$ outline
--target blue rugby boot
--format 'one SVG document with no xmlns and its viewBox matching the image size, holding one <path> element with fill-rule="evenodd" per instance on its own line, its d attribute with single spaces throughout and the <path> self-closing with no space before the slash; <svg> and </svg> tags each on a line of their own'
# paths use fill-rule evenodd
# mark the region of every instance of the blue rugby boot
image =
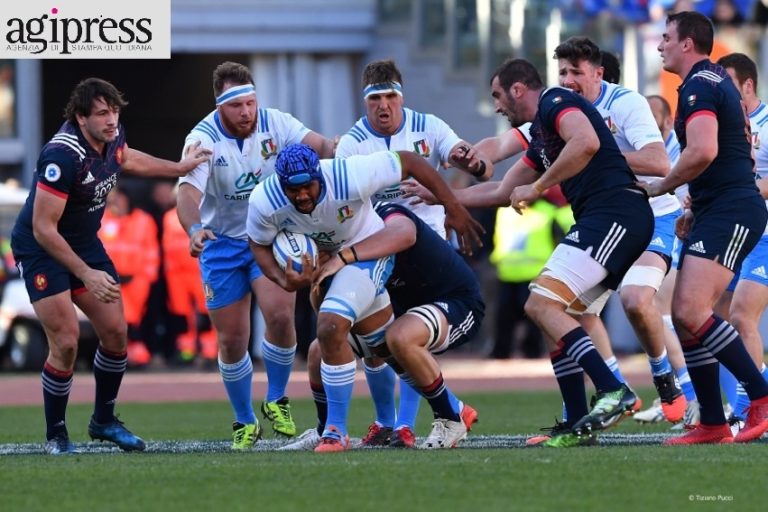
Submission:
<svg viewBox="0 0 768 512">
<path fill-rule="evenodd" d="M 88 433 L 92 440 L 96 440 L 113 442 L 121 449 L 125 451 L 144 451 L 146 447 L 145 442 L 140 438 L 131 433 L 124 425 L 125 424 L 114 416 L 110 423 L 102 424 L 97 424 L 92 416 L 88 428 Z"/>
</svg>

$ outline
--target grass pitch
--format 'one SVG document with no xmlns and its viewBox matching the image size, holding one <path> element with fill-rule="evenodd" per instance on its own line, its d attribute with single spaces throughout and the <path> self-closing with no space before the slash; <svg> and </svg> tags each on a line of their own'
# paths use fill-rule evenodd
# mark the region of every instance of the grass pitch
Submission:
<svg viewBox="0 0 768 512">
<path fill-rule="evenodd" d="M 523 447 L 526 436 L 551 423 L 559 412 L 559 398 L 554 391 L 465 395 L 461 397 L 480 411 L 480 421 L 460 449 L 434 452 L 379 449 L 355 450 L 339 454 L 290 453 L 273 451 L 283 443 L 270 436 L 252 453 L 229 453 L 231 411 L 226 403 L 123 404 L 117 409 L 130 428 L 149 442 L 147 453 L 123 453 L 104 444 L 88 442 L 85 431 L 91 409 L 87 406 L 71 406 L 67 418 L 72 439 L 84 453 L 69 457 L 42 456 L 44 425 L 41 407 L 0 408 L 0 507 L 3 511 L 55 509 L 64 510 L 304 511 L 386 511 L 637 510 L 764 510 L 768 495 L 768 441 L 742 446 L 660 447 L 659 442 L 669 434 L 668 425 L 638 426 L 630 419 L 601 437 L 601 446 L 563 450 Z M 362 437 L 374 413 L 369 399 L 354 399 L 350 413 L 350 434 Z M 310 400 L 293 402 L 294 416 L 300 431 L 314 424 L 314 408 Z M 429 408 L 423 403 L 416 432 L 423 437 L 429 430 Z M 651 392 L 642 392 L 647 404 L 652 400 Z"/>
</svg>

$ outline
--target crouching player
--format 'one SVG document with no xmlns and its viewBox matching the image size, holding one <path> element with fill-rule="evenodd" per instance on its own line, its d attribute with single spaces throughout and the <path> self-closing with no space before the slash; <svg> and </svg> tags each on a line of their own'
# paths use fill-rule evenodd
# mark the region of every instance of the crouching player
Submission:
<svg viewBox="0 0 768 512">
<path fill-rule="evenodd" d="M 387 327 L 384 338 L 351 334 L 349 341 L 358 357 L 385 357 L 398 373 L 427 399 L 434 413 L 432 431 L 420 447 L 426 449 L 453 448 L 460 443 L 477 420 L 477 411 L 457 399 L 447 386 L 434 356 L 467 342 L 480 327 L 485 308 L 474 273 L 448 243 L 408 209 L 396 204 L 378 203 L 375 210 L 385 222 L 385 228 L 344 250 L 324 264 L 314 280 L 317 284 L 345 267 L 347 261 L 376 259 L 396 252 L 395 266 L 386 286 L 390 296 L 396 319 Z M 320 351 L 316 340 L 310 348 L 308 369 L 319 422 L 318 427 L 307 430 L 294 442 L 285 446 L 284 450 L 309 450 L 318 445 L 326 422 L 326 397 L 320 377 Z M 415 436 L 409 428 L 395 431 L 402 441 L 402 446 L 415 447 Z"/>
<path fill-rule="evenodd" d="M 447 224 L 455 226 L 463 248 L 477 240 L 479 226 L 456 200 L 445 183 L 422 157 L 408 152 L 383 152 L 341 160 L 320 160 L 314 149 L 302 144 L 288 145 L 278 156 L 274 173 L 250 196 L 247 229 L 253 255 L 266 276 L 290 292 L 311 281 L 311 263 L 305 255 L 302 275 L 292 270 L 284 273 L 277 265 L 271 251 L 272 241 L 279 230 L 284 228 L 311 236 L 322 250 L 337 252 L 346 265 L 335 275 L 319 308 L 317 330 L 322 357 L 321 368 L 322 383 L 328 395 L 328 420 L 317 452 L 342 451 L 348 449 L 347 415 L 356 369 L 354 357 L 346 341 L 353 326 L 372 340 L 383 339 L 386 326 L 392 316 L 389 297 L 384 287 L 393 266 L 392 250 L 383 252 L 381 257 L 368 257 L 355 252 L 354 245 L 384 227 L 382 220 L 374 213 L 370 198 L 378 190 L 411 176 L 446 201 Z"/>
</svg>

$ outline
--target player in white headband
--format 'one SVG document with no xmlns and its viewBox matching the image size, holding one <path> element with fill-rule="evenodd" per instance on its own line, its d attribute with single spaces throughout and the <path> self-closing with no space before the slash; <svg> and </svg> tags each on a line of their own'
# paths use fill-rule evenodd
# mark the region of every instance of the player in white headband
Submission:
<svg viewBox="0 0 768 512">
<path fill-rule="evenodd" d="M 416 152 L 424 158 L 438 171 L 443 169 L 445 164 L 453 165 L 483 181 L 491 178 L 493 166 L 490 160 L 475 150 L 470 143 L 463 140 L 440 118 L 404 107 L 402 76 L 392 59 L 370 62 L 363 71 L 362 82 L 366 112 L 340 140 L 335 156 L 345 158 L 354 155 L 365 155 L 384 150 L 406 150 Z M 413 447 L 415 442 L 413 430 L 421 394 L 406 385 L 401 385 L 400 408 L 396 416 L 393 397 L 396 375 L 381 359 L 366 358 L 364 367 L 373 399 L 376 405 L 376 419 L 363 441 L 364 445 L 375 446 L 388 445 L 393 438 L 392 446 Z M 442 237 L 446 237 L 444 208 L 439 205 L 413 205 L 405 198 L 399 184 L 379 191 L 373 197 L 374 201 L 394 202 L 410 209 Z"/>
<path fill-rule="evenodd" d="M 292 116 L 274 109 L 259 108 L 252 77 L 247 67 L 233 62 L 225 62 L 217 67 L 212 77 L 216 108 L 194 127 L 185 140 L 185 151 L 197 142 L 213 152 L 211 158 L 180 180 L 178 210 L 180 221 L 190 235 L 190 254 L 199 258 L 208 309 L 219 343 L 219 367 L 234 413 L 233 449 L 250 449 L 262 433 L 255 414 L 251 394 L 253 369 L 248 347 L 251 325 L 251 294 L 255 293 L 266 322 L 265 339 L 261 340 L 263 358 L 268 380 L 267 392 L 261 410 L 277 435 L 292 437 L 296 432 L 285 391 L 296 350 L 296 335 L 294 325 L 295 294 L 287 292 L 265 277 L 250 253 L 246 232 L 248 200 L 253 190 L 272 173 L 278 152 L 287 145 L 301 142 L 310 146 L 323 158 L 333 157 L 333 142 L 310 130 Z"/>
</svg>

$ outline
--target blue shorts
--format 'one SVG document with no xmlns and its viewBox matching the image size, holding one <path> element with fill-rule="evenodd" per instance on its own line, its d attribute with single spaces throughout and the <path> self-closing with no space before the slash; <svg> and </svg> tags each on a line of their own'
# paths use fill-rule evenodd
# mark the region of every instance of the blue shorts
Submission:
<svg viewBox="0 0 768 512">
<path fill-rule="evenodd" d="M 734 279 L 728 287 L 728 291 L 734 291 L 736 284 L 739 280 L 748 280 L 753 281 L 764 286 L 768 286 L 768 235 L 763 234 L 757 244 L 743 261 L 740 271 L 734 277 Z"/>
<path fill-rule="evenodd" d="M 582 211 L 574 224 L 560 243 L 573 246 L 583 250 L 609 272 L 602 285 L 615 290 L 629 269 L 646 249 L 651 241 L 654 228 L 654 218 L 646 196 L 638 191 L 629 189 L 602 195 L 598 198 L 591 198 L 586 208 Z"/>
<path fill-rule="evenodd" d="M 676 238 L 675 233 L 675 223 L 678 217 L 683 214 L 681 209 L 677 211 L 654 218 L 654 230 L 650 244 L 648 246 L 647 251 L 653 252 L 658 254 L 665 258 L 668 262 L 672 258 Z"/>
<path fill-rule="evenodd" d="M 688 254 L 716 261 L 733 272 L 737 272 L 741 267 L 744 260 L 756 245 L 763 235 L 768 217 L 763 200 L 759 201 L 760 208 L 751 209 L 748 204 L 742 202 L 711 205 L 694 218 L 694 223 L 684 243 L 678 269 L 684 265 L 685 258 Z"/>
<path fill-rule="evenodd" d="M 680 239 L 675 236 L 673 243 L 673 247 L 671 255 L 671 268 L 677 269 L 679 262 L 681 254 L 683 243 Z"/>
<path fill-rule="evenodd" d="M 44 298 L 69 290 L 74 294 L 83 293 L 86 289 L 84 283 L 76 277 L 65 267 L 47 253 L 43 251 L 34 253 L 15 255 L 17 267 L 24 282 L 32 303 Z M 119 278 L 112 262 L 109 258 L 101 243 L 97 241 L 87 253 L 79 253 L 78 255 L 89 267 L 106 272 L 112 276 L 115 281 L 119 283 Z"/>
<path fill-rule="evenodd" d="M 480 328 L 484 317 L 485 305 L 479 293 L 458 298 L 451 298 L 433 301 L 432 304 L 439 308 L 446 317 L 449 326 L 448 337 L 448 344 L 444 349 L 434 353 L 437 354 L 441 353 L 459 346 L 471 340 L 474 335 Z"/>
<path fill-rule="evenodd" d="M 217 240 L 206 240 L 203 250 L 199 257 L 199 261 L 206 300 L 206 304 L 209 310 L 222 308 L 236 302 L 252 291 L 251 283 L 263 275 L 250 250 L 247 240 L 243 240 L 217 235 Z"/>
</svg>

